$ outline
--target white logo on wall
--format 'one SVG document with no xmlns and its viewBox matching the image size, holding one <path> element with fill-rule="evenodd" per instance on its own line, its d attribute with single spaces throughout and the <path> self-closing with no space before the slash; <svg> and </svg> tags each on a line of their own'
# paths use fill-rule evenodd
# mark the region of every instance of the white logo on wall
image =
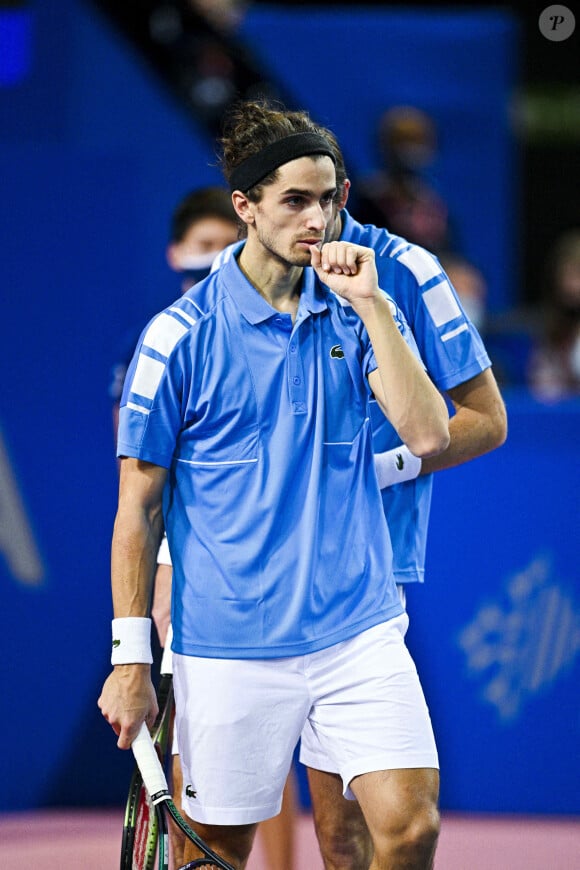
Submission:
<svg viewBox="0 0 580 870">
<path fill-rule="evenodd" d="M 550 560 L 539 556 L 525 569 L 509 578 L 506 584 L 504 602 L 493 602 L 482 606 L 471 623 L 461 631 L 457 642 L 466 655 L 468 669 L 471 676 L 485 679 L 482 694 L 483 699 L 494 707 L 502 721 L 517 718 L 528 699 L 545 689 L 567 670 L 580 650 L 580 613 L 572 598 L 554 576 Z"/>
<path fill-rule="evenodd" d="M 32 532 L 11 466 L 1 433 L 0 434 L 0 550 L 6 561 L 11 572 L 18 581 L 27 585 L 39 585 L 44 577 L 44 568 L 37 549 Z"/>
</svg>

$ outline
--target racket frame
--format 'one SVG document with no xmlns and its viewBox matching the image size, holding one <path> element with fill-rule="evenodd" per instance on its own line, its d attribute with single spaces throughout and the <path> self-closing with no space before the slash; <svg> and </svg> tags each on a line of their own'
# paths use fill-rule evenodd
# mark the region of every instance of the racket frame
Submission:
<svg viewBox="0 0 580 870">
<path fill-rule="evenodd" d="M 184 866 L 190 868 L 212 866 L 221 870 L 236 870 L 231 864 L 212 850 L 184 819 L 171 797 L 164 771 L 158 756 L 151 736 L 144 722 L 132 745 L 133 752 L 142 777 L 157 812 L 158 820 L 160 847 L 167 834 L 167 816 L 205 856 Z M 159 870 L 163 870 L 167 865 L 159 862 Z"/>
</svg>

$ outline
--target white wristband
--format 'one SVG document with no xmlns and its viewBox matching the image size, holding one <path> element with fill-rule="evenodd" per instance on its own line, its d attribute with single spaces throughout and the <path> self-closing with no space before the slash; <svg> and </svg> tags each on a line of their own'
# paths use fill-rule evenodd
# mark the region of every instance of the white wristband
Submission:
<svg viewBox="0 0 580 870">
<path fill-rule="evenodd" d="M 379 484 L 381 490 L 393 485 L 415 479 L 421 472 L 422 460 L 411 453 L 405 444 L 374 456 L 375 467 Z"/>
<path fill-rule="evenodd" d="M 142 617 L 125 617 L 112 619 L 112 646 L 111 665 L 140 663 L 149 664 L 153 662 L 150 639 L 151 633 L 151 619 Z"/>
</svg>

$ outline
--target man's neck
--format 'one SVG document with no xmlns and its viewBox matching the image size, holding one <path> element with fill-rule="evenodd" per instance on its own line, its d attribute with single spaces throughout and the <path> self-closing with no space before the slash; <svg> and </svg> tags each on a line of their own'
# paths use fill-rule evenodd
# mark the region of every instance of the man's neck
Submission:
<svg viewBox="0 0 580 870">
<path fill-rule="evenodd" d="M 290 313 L 294 316 L 297 312 L 302 278 L 303 268 L 299 266 L 293 266 L 274 257 L 262 247 L 258 247 L 248 240 L 241 251 L 238 263 L 242 272 L 259 294 L 274 308 L 282 312 Z"/>
</svg>

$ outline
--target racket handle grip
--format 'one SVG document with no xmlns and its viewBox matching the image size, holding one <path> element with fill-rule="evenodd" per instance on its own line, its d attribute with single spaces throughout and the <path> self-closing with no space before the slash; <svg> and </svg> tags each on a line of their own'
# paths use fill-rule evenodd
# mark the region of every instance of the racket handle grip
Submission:
<svg viewBox="0 0 580 870">
<path fill-rule="evenodd" d="M 140 730 L 132 745 L 132 749 L 144 783 L 153 803 L 157 803 L 170 797 L 166 778 L 146 723 L 143 722 Z"/>
</svg>

